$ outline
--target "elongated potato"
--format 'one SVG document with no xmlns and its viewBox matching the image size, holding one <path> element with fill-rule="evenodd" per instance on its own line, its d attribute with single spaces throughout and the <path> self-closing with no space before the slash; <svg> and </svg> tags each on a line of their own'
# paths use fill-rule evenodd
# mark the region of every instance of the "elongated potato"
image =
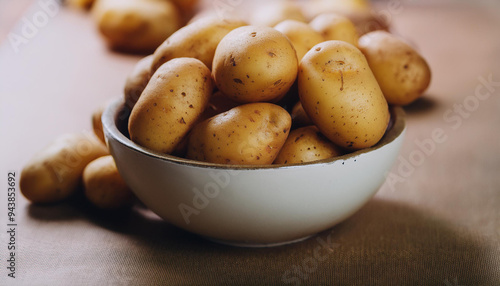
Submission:
<svg viewBox="0 0 500 286">
<path fill-rule="evenodd" d="M 352 45 L 342 41 L 326 41 L 315 46 L 305 55 L 300 64 L 298 79 L 299 97 L 305 111 L 321 132 L 334 143 L 339 146 L 352 149 L 359 149 L 369 147 L 377 143 L 385 133 L 389 120 L 388 104 L 364 56 L 359 49 Z"/>
<path fill-rule="evenodd" d="M 274 164 L 291 164 L 311 162 L 335 157 L 343 154 L 343 150 L 324 137 L 316 126 L 305 126 L 291 131 L 285 143 L 274 162 Z"/>
<path fill-rule="evenodd" d="M 429 86 L 431 78 L 431 72 L 429 66 L 423 57 L 408 44 L 394 35 L 384 31 L 375 31 L 367 34 L 360 38 L 359 44 L 361 50 L 367 58 L 368 63 L 374 74 L 388 102 L 395 105 L 407 105 L 419 98 Z"/>
<path fill-rule="evenodd" d="M 286 140 L 291 126 L 291 118 L 287 111 L 277 105 L 269 103 L 251 103 L 238 106 L 228 111 L 210 118 L 195 126 L 190 135 L 187 154 L 187 158 L 195 160 L 222 164 L 243 165 L 252 165 L 271 164 Z"/>
<path fill-rule="evenodd" d="M 322 35 L 325 40 L 339 40 L 347 42 L 355 46 L 359 45 L 358 44 L 359 36 L 355 26 L 348 18 L 336 13 L 325 13 L 319 15 L 311 21 L 309 25 L 316 31 Z"/>
<path fill-rule="evenodd" d="M 107 147 L 101 142 L 92 133 L 77 133 L 64 135 L 58 138 L 29 161 L 22 170 L 20 180 L 20 189 L 22 194 L 29 200 L 34 203 L 50 203 L 60 201 L 70 196 L 76 191 L 81 179 L 84 168 L 88 163 L 97 158 L 108 154 Z"/>
<path fill-rule="evenodd" d="M 114 209 L 131 206 L 134 201 L 135 197 L 134 195 L 118 172 L 117 168 L 112 156 L 108 155 L 94 160 L 85 167 L 83 174 L 83 180 L 85 191 L 85 195 L 92 204 L 103 209 Z"/>
<path fill-rule="evenodd" d="M 307 52 L 314 46 L 324 41 L 324 37 L 318 32 L 314 30 L 311 26 L 306 23 L 301 22 L 294 20 L 286 20 L 279 23 L 274 28 L 285 35 L 292 43 L 296 51 L 297 57 L 299 62 Z"/>
<path fill-rule="evenodd" d="M 131 109 L 132 109 L 147 85 L 151 76 L 151 66 L 153 58 L 153 54 L 145 57 L 138 61 L 133 70 L 131 74 L 127 77 L 125 84 L 124 90 L 125 104 Z"/>
<path fill-rule="evenodd" d="M 164 63 L 172 59 L 182 57 L 189 57 L 199 59 L 210 69 L 211 69 L 216 48 L 222 38 L 235 28 L 246 25 L 246 22 L 235 20 L 226 20 L 215 17 L 206 17 L 198 20 L 180 29 L 163 42 L 154 53 L 151 71 L 154 72 Z"/>
<path fill-rule="evenodd" d="M 131 140 L 140 145 L 162 153 L 170 153 L 174 151 L 177 145 L 189 131 L 207 107 L 211 95 L 213 91 L 213 84 L 210 71 L 201 61 L 193 58 L 176 58 L 162 65 L 153 75 L 131 113 L 128 126 Z"/>
</svg>

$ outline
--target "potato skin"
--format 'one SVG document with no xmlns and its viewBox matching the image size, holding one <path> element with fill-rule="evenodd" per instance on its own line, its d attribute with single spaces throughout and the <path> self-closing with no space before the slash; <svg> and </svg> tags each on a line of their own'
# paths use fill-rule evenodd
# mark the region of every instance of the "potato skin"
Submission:
<svg viewBox="0 0 500 286">
<path fill-rule="evenodd" d="M 152 54 L 145 57 L 138 61 L 133 70 L 131 74 L 130 73 L 126 79 L 124 88 L 124 92 L 125 104 L 131 109 L 132 109 L 147 85 L 151 76 L 151 65 L 153 60 L 153 56 Z"/>
<path fill-rule="evenodd" d="M 106 40 L 111 48 L 120 51 L 136 53 L 151 53 L 167 38 L 182 26 L 182 20 L 178 8 L 169 1 L 151 0 L 101 0 L 96 2 L 92 10 L 94 18 L 99 30 Z"/>
<path fill-rule="evenodd" d="M 358 44 L 359 36 L 355 26 L 348 18 L 336 13 L 325 13 L 319 15 L 311 21 L 309 25 L 316 31 L 322 35 L 325 40 L 339 40 L 347 42 L 355 46 L 359 45 Z"/>
<path fill-rule="evenodd" d="M 242 103 L 269 101 L 275 100 L 284 96 L 293 84 L 296 78 L 298 66 L 297 56 L 293 46 L 286 36 L 274 29 L 267 27 L 245 26 L 236 29 L 227 34 L 221 41 L 215 52 L 212 74 L 219 90 L 235 101 Z"/>
<path fill-rule="evenodd" d="M 316 126 L 311 125 L 311 126 L 302 127 L 291 131 L 285 143 L 274 162 L 274 164 L 291 164 L 311 162 L 319 160 L 326 159 L 342 155 L 343 154 L 343 150 L 324 137 Z"/>
<path fill-rule="evenodd" d="M 108 155 L 99 158 L 89 163 L 85 168 L 83 174 L 83 180 L 85 191 L 85 195 L 92 204 L 102 209 L 116 209 L 131 206 L 134 201 L 135 197 L 134 195 L 118 172 L 117 168 L 112 156 Z"/>
<path fill-rule="evenodd" d="M 270 103 L 249 103 L 237 107 L 208 119 L 197 125 L 192 131 L 189 140 L 187 158 L 195 160 L 221 164 L 240 165 L 264 165 L 272 163 L 285 142 L 291 126 L 291 118 L 287 111 L 277 105 Z"/>
<path fill-rule="evenodd" d="M 369 147 L 377 143 L 382 137 L 388 125 L 389 117 L 388 105 L 373 74 L 370 69 L 363 54 L 354 46 L 342 41 L 327 41 L 313 47 L 301 61 L 298 78 L 299 96 L 304 109 L 310 118 L 324 135 L 337 145 L 345 148 L 358 149 Z"/>
<path fill-rule="evenodd" d="M 285 35 L 292 43 L 296 51 L 299 62 L 307 52 L 314 46 L 324 41 L 324 39 L 322 35 L 313 29 L 306 23 L 301 22 L 294 20 L 286 20 L 279 23 L 274 28 Z"/>
<path fill-rule="evenodd" d="M 429 86 L 431 78 L 431 72 L 429 66 L 423 57 L 409 45 L 397 37 L 385 31 L 375 31 L 367 34 L 361 37 L 359 43 L 360 49 L 366 56 L 368 63 L 374 74 L 388 102 L 395 105 L 406 105 L 411 103 L 420 97 Z"/>
<path fill-rule="evenodd" d="M 170 153 L 174 151 L 177 145 L 189 131 L 197 121 L 206 108 L 213 90 L 213 84 L 210 71 L 201 61 L 193 58 L 176 58 L 162 65 L 153 75 L 138 101 L 132 110 L 129 121 L 129 131 L 131 140 L 140 145 L 162 153 Z"/>
<path fill-rule="evenodd" d="M 178 30 L 162 43 L 154 52 L 151 70 L 153 72 L 157 70 L 162 64 L 172 59 L 182 57 L 189 57 L 199 59 L 211 70 L 212 64 L 216 48 L 222 38 L 235 28 L 246 25 L 246 23 L 238 20 L 220 19 L 216 17 L 206 17 L 198 20 Z"/>
<path fill-rule="evenodd" d="M 33 157 L 24 167 L 21 173 L 20 180 L 20 189 L 22 194 L 30 201 L 34 203 L 51 203 L 60 201 L 69 197 L 78 189 L 84 168 L 88 163 L 97 158 L 109 154 L 106 146 L 97 138 L 91 133 L 73 133 L 60 136 L 49 145 Z"/>
</svg>

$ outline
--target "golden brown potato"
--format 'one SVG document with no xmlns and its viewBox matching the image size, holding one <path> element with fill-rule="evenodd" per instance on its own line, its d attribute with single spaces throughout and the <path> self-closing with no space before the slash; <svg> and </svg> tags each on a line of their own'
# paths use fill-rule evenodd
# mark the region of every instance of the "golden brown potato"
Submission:
<svg viewBox="0 0 500 286">
<path fill-rule="evenodd" d="M 96 0 L 66 0 L 66 3 L 71 7 L 78 8 L 76 9 L 88 10 L 91 8 L 95 1 Z"/>
<path fill-rule="evenodd" d="M 132 109 L 147 85 L 151 76 L 151 67 L 153 58 L 152 54 L 141 59 L 135 66 L 131 74 L 127 77 L 124 89 L 125 104 L 131 109 Z"/>
<path fill-rule="evenodd" d="M 221 40 L 214 57 L 212 74 L 219 90 L 235 101 L 243 103 L 267 101 L 271 101 L 280 98 L 286 94 L 296 79 L 298 64 L 297 56 L 293 46 L 286 36 L 274 29 L 267 27 L 245 26 L 234 30 Z"/>
<path fill-rule="evenodd" d="M 153 75 L 131 113 L 129 121 L 129 131 L 131 140 L 140 145 L 162 153 L 172 153 L 176 147 L 197 121 L 206 108 L 213 90 L 213 84 L 210 71 L 201 61 L 191 58 L 176 58 L 162 65 Z"/>
<path fill-rule="evenodd" d="M 348 18 L 336 13 L 325 13 L 319 15 L 311 21 L 309 25 L 316 31 L 322 35 L 325 40 L 339 40 L 347 42 L 355 46 L 359 45 L 358 44 L 359 36 L 355 26 Z"/>
<path fill-rule="evenodd" d="M 104 156 L 90 162 L 85 168 L 83 174 L 83 180 L 85 192 L 85 195 L 92 204 L 103 209 L 116 209 L 130 206 L 133 204 L 135 197 L 134 195 L 118 172 L 117 168 L 112 156 L 108 155 L 109 156 Z"/>
<path fill-rule="evenodd" d="M 409 45 L 397 37 L 387 32 L 381 31 L 375 31 L 362 36 L 359 42 L 360 48 L 366 57 L 369 65 L 375 76 L 388 102 L 397 105 L 407 105 L 419 98 L 429 86 L 431 78 L 431 72 L 429 66 L 423 57 Z"/>
<path fill-rule="evenodd" d="M 325 40 L 322 35 L 311 27 L 306 23 L 301 22 L 294 20 L 286 20 L 279 23 L 274 28 L 285 35 L 292 43 L 296 51 L 299 62 L 307 52 L 314 46 L 324 41 Z"/>
<path fill-rule="evenodd" d="M 303 127 L 314 124 L 307 114 L 304 110 L 301 102 L 299 100 L 293 107 L 291 113 L 292 121 L 294 129 L 295 128 L 299 127 Z"/>
<path fill-rule="evenodd" d="M 159 0 L 100 0 L 93 6 L 93 14 L 99 30 L 106 40 L 111 48 L 121 51 L 139 53 L 152 53 L 164 40 L 181 27 L 182 21 L 177 7 L 169 1 Z"/>
<path fill-rule="evenodd" d="M 202 18 L 180 29 L 163 42 L 154 53 L 154 56 L 151 71 L 154 72 L 164 63 L 174 58 L 185 57 L 195 58 L 201 60 L 210 70 L 211 68 L 216 48 L 222 38 L 235 28 L 246 25 L 245 22 L 233 20 L 225 20 L 214 17 Z"/>
<path fill-rule="evenodd" d="M 335 157 L 343 154 L 343 150 L 324 137 L 316 126 L 307 126 L 291 131 L 289 136 L 274 162 L 274 164 L 291 164 L 311 162 Z"/>
<path fill-rule="evenodd" d="M 34 203 L 50 203 L 60 201 L 69 197 L 77 190 L 85 167 L 88 163 L 97 158 L 108 154 L 107 147 L 101 142 L 92 133 L 77 133 L 73 134 L 67 134 L 58 138 L 29 161 L 24 167 L 21 173 L 20 182 L 20 189 L 22 194 L 29 200 Z"/>
<path fill-rule="evenodd" d="M 195 126 L 190 135 L 187 156 L 190 159 L 214 163 L 238 165 L 252 165 L 271 164 L 286 140 L 291 126 L 291 118 L 287 111 L 277 105 L 269 103 L 252 103 L 242 105 L 208 119 Z"/>
<path fill-rule="evenodd" d="M 291 1 L 282 0 L 280 1 L 268 1 L 255 6 L 254 10 L 251 17 L 250 23 L 255 26 L 263 26 L 272 27 L 285 20 L 294 20 L 302 22 L 306 22 L 307 21 L 300 7 L 295 3 Z"/>
<path fill-rule="evenodd" d="M 352 149 L 359 149 L 369 147 L 377 143 L 385 133 L 389 120 L 388 104 L 364 56 L 359 49 L 352 45 L 342 41 L 326 41 L 315 46 L 305 55 L 300 64 L 298 79 L 299 92 L 300 100 L 305 111 L 321 132 L 334 143 L 339 146 Z"/>
<path fill-rule="evenodd" d="M 101 106 L 93 112 L 92 117 L 92 125 L 94 134 L 96 135 L 99 140 L 105 144 L 105 138 L 101 118 L 105 108 L 104 104 L 103 106 Z"/>
</svg>

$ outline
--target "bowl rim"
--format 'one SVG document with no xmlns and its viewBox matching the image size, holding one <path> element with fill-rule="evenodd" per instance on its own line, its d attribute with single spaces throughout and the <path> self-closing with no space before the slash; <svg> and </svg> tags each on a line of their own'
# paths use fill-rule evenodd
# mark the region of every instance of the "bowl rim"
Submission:
<svg viewBox="0 0 500 286">
<path fill-rule="evenodd" d="M 398 106 L 389 105 L 392 125 L 390 123 L 388 129 L 378 143 L 373 146 L 355 151 L 341 156 L 309 162 L 292 164 L 251 165 L 232 165 L 204 162 L 175 156 L 158 152 L 139 145 L 128 138 L 118 129 L 116 123 L 121 113 L 129 117 L 130 111 L 125 110 L 125 101 L 123 96 L 110 102 L 104 110 L 101 119 L 107 143 L 108 141 L 107 135 L 111 137 L 129 149 L 150 157 L 176 164 L 215 169 L 234 170 L 259 170 L 280 169 L 297 168 L 315 165 L 331 164 L 338 161 L 345 161 L 379 149 L 389 144 L 402 135 L 406 128 L 405 112 L 403 108 Z"/>
</svg>

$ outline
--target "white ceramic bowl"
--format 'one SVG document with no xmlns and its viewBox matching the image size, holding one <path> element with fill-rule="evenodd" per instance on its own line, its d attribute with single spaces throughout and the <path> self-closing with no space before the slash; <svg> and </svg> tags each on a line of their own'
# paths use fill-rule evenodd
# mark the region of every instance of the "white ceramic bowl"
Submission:
<svg viewBox="0 0 500 286">
<path fill-rule="evenodd" d="M 126 128 L 128 116 L 122 100 L 117 100 L 106 109 L 102 118 L 105 135 L 110 151 L 116 162 L 119 172 L 136 195 L 148 208 L 173 225 L 216 241 L 228 244 L 244 246 L 272 246 L 300 240 L 327 229 L 347 218 L 364 205 L 376 192 L 385 180 L 385 175 L 391 168 L 398 155 L 404 137 L 405 127 L 404 111 L 398 107 L 392 107 L 392 124 L 382 139 L 376 146 L 333 159 L 310 163 L 294 165 L 266 166 L 230 166 L 195 161 L 158 153 L 138 145 L 128 139 Z"/>
</svg>

